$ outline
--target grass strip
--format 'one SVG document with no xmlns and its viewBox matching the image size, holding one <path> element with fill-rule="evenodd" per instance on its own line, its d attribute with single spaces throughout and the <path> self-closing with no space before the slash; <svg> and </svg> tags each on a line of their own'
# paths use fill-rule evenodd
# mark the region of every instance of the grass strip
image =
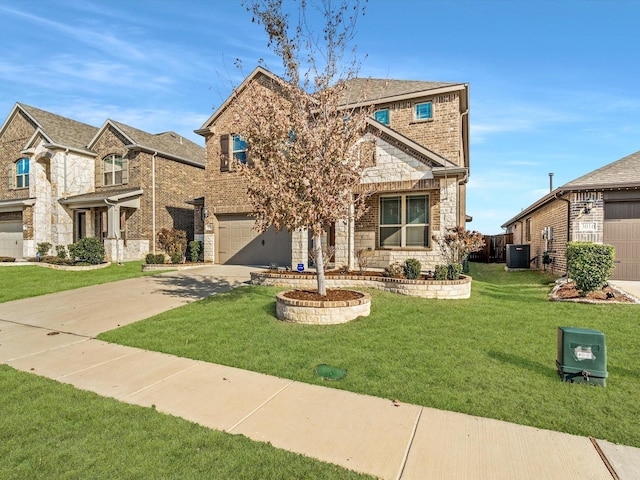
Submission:
<svg viewBox="0 0 640 480">
<path fill-rule="evenodd" d="M 100 335 L 103 340 L 246 369 L 313 384 L 317 384 L 390 399 L 580 435 L 590 436 L 640 448 L 640 424 L 635 421 L 640 390 L 640 358 L 637 354 L 640 330 L 639 305 L 602 305 L 550 302 L 546 299 L 554 277 L 538 272 L 505 272 L 502 265 L 472 264 L 472 294 L 469 300 L 436 300 L 413 298 L 373 290 L 371 315 L 342 325 L 320 326 L 290 324 L 278 321 L 275 316 L 275 288 L 254 286 L 242 287 Z M 560 382 L 556 372 L 557 326 L 591 328 L 604 332 L 607 344 L 609 377 L 606 388 Z M 350 375 L 338 382 L 325 382 L 314 374 L 314 367 L 323 363 L 346 369 Z"/>
<path fill-rule="evenodd" d="M 159 413 L 153 409 L 130 405 L 31 374 L 20 372 L 4 365 L 0 365 L 0 473 L 0 478 L 7 480 L 38 479 L 172 479 L 301 479 L 346 479 L 371 478 L 339 467 L 272 447 L 265 443 L 255 442 L 241 435 L 233 435 L 209 429 L 179 418 Z"/>
</svg>

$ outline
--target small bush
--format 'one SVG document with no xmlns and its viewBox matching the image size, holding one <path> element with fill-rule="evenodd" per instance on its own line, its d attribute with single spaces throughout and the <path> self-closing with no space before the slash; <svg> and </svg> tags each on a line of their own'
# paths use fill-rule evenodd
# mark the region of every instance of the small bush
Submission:
<svg viewBox="0 0 640 480">
<path fill-rule="evenodd" d="M 436 265 L 434 271 L 434 279 L 437 280 L 446 280 L 448 275 L 448 269 L 447 265 Z"/>
<path fill-rule="evenodd" d="M 199 258 L 199 255 L 202 248 L 202 245 L 200 241 L 194 241 L 196 240 L 189 242 L 190 260 L 194 263 L 198 262 Z"/>
<path fill-rule="evenodd" d="M 41 242 L 37 244 L 37 251 L 40 255 L 41 257 L 47 255 L 48 255 L 49 251 L 51 250 L 52 244 L 48 242 Z"/>
<path fill-rule="evenodd" d="M 145 260 L 146 264 L 165 264 L 166 259 L 164 254 L 157 254 L 149 253 L 145 256 Z"/>
<path fill-rule="evenodd" d="M 181 263 L 182 259 L 182 254 L 179 252 L 173 252 L 170 256 L 172 265 L 173 264 L 176 264 Z"/>
<path fill-rule="evenodd" d="M 452 263 L 445 265 L 436 265 L 434 272 L 434 276 L 435 280 L 458 280 L 462 272 L 463 268 L 462 264 L 458 263 Z"/>
<path fill-rule="evenodd" d="M 388 277 L 401 277 L 403 274 L 403 265 L 398 262 L 393 262 L 395 263 L 391 263 L 388 267 L 386 267 L 383 273 L 383 276 Z"/>
<path fill-rule="evenodd" d="M 72 260 L 81 263 L 86 263 L 94 265 L 99 264 L 104 262 L 105 251 L 104 246 L 98 238 L 94 237 L 81 238 L 77 243 L 68 245 L 69 254 Z"/>
<path fill-rule="evenodd" d="M 15 262 L 15 258 L 13 257 L 4 256 L 0 256 L 0 262 Z"/>
<path fill-rule="evenodd" d="M 416 279 L 420 278 L 421 274 L 421 263 L 416 259 L 412 258 L 406 260 L 403 267 L 404 276 L 408 279 Z"/>
<path fill-rule="evenodd" d="M 157 240 L 162 249 L 169 255 L 177 252 L 181 254 L 186 250 L 187 240 L 186 231 L 181 230 L 162 228 L 160 232 L 157 235 Z"/>
<path fill-rule="evenodd" d="M 452 263 L 448 265 L 447 266 L 447 279 L 450 280 L 458 280 L 463 270 L 463 265 L 459 263 Z"/>
<path fill-rule="evenodd" d="M 57 257 L 62 260 L 67 259 L 68 255 L 67 251 L 66 246 L 62 245 L 58 245 L 55 247 L 56 251 Z"/>
<path fill-rule="evenodd" d="M 582 296 L 586 296 L 590 292 L 602 287 L 610 276 L 614 266 L 614 258 L 615 254 L 614 247 L 610 245 L 595 244 L 588 242 L 569 242 L 567 245 L 567 268 L 569 277 L 575 282 L 577 288 Z"/>
</svg>

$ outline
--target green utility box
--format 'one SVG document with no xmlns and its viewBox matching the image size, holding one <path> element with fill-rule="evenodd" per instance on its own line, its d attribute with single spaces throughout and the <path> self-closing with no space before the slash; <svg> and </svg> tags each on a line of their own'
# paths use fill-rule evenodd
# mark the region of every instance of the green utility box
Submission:
<svg viewBox="0 0 640 480">
<path fill-rule="evenodd" d="M 608 375 L 607 368 L 605 337 L 602 332 L 589 329 L 569 327 L 559 327 L 557 339 L 557 357 L 556 364 L 561 380 L 573 383 L 587 383 L 595 385 L 605 386 Z"/>
</svg>

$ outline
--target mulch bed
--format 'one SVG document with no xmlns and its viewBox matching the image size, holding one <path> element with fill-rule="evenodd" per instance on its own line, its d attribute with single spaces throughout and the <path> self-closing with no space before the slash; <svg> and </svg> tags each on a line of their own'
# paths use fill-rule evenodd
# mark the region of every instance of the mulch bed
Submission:
<svg viewBox="0 0 640 480">
<path fill-rule="evenodd" d="M 342 301 L 355 300 L 363 297 L 360 292 L 349 290 L 331 289 L 327 289 L 327 295 L 325 296 L 319 295 L 317 291 L 309 290 L 294 290 L 286 292 L 284 295 L 288 298 L 300 300 L 321 301 Z"/>
<path fill-rule="evenodd" d="M 602 303 L 606 304 L 623 303 L 636 303 L 635 299 L 622 292 L 607 285 L 601 289 L 589 293 L 585 296 L 581 296 L 579 291 L 573 282 L 566 282 L 555 286 L 550 295 L 550 299 L 556 301 L 569 301 L 585 303 Z"/>
</svg>

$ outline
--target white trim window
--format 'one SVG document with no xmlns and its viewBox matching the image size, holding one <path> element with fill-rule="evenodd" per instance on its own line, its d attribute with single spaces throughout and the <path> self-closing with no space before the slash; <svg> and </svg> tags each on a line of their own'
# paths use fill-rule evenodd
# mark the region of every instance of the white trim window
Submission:
<svg viewBox="0 0 640 480">
<path fill-rule="evenodd" d="M 389 125 L 390 121 L 390 112 L 388 108 L 384 108 L 386 109 L 381 109 L 374 112 L 374 119 L 379 122 L 385 125 Z"/>
<path fill-rule="evenodd" d="M 15 174 L 15 188 L 20 189 L 29 187 L 29 158 L 23 158 L 16 161 Z"/>
<path fill-rule="evenodd" d="M 384 248 L 400 248 L 404 247 L 425 248 L 430 247 L 429 222 L 429 196 L 425 194 L 412 194 L 410 195 L 397 195 L 381 196 L 379 206 L 379 247 Z"/>
<path fill-rule="evenodd" d="M 123 160 L 121 156 L 112 154 L 103 159 L 103 164 L 104 186 L 117 185 L 123 184 Z"/>
<path fill-rule="evenodd" d="M 414 117 L 416 121 L 433 120 L 433 102 L 430 101 L 428 102 L 419 103 L 415 104 L 414 113 Z"/>
</svg>

